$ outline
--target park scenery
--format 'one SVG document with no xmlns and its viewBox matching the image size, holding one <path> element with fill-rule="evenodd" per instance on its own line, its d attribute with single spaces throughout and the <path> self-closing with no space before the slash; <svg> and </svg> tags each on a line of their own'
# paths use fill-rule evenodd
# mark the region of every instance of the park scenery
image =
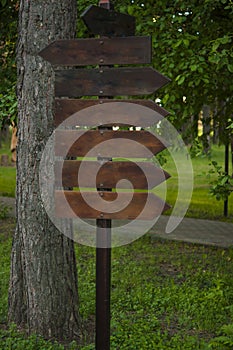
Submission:
<svg viewBox="0 0 233 350">
<path fill-rule="evenodd" d="M 154 350 L 233 350 L 233 125 L 233 50 L 233 4 L 231 0 L 188 1 L 95 0 L 0 0 L 0 284 L 0 350 L 35 350 Z"/>
</svg>

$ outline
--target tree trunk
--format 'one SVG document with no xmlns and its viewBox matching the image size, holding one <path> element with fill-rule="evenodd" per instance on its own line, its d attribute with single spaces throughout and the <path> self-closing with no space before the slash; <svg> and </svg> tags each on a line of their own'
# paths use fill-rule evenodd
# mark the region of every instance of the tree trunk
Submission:
<svg viewBox="0 0 233 350">
<path fill-rule="evenodd" d="M 219 124 L 218 111 L 217 104 L 214 104 L 213 107 L 213 143 L 214 145 L 218 145 L 220 140 L 219 139 L 219 126 L 220 128 Z"/>
<path fill-rule="evenodd" d="M 203 131 L 202 140 L 205 154 L 208 154 L 210 150 L 210 140 L 211 122 L 211 115 L 210 106 L 206 105 L 204 105 L 203 108 Z"/>
<path fill-rule="evenodd" d="M 9 126 L 7 125 L 8 126 L 4 126 L 3 129 L 0 129 L 0 147 L 2 147 L 2 143 L 4 142 L 8 142 L 9 140 Z"/>
<path fill-rule="evenodd" d="M 38 56 L 38 52 L 48 45 L 48 43 L 58 39 L 69 39 L 74 37 L 76 25 L 76 0 L 21 0 L 19 18 L 19 34 L 17 58 L 18 72 L 18 99 L 19 109 L 18 132 L 17 161 L 17 226 L 13 241 L 9 295 L 9 321 L 14 322 L 19 326 L 42 335 L 46 338 L 73 339 L 80 336 L 80 321 L 78 310 L 77 275 L 73 241 L 60 233 L 50 221 L 43 207 L 40 195 L 39 180 L 39 164 L 46 143 L 53 130 L 54 73 L 50 65 Z"/>
<path fill-rule="evenodd" d="M 231 163 L 232 171 L 232 175 L 231 175 L 233 179 L 233 135 L 230 136 L 231 148 Z"/>
</svg>

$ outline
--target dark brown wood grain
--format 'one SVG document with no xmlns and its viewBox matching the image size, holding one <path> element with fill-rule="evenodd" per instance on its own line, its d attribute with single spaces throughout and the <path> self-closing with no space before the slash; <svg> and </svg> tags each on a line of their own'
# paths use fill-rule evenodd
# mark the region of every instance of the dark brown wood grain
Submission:
<svg viewBox="0 0 233 350">
<path fill-rule="evenodd" d="M 161 141 L 151 133 L 147 131 L 131 131 L 93 130 L 55 130 L 55 156 L 63 156 L 82 157 L 88 154 L 88 157 L 108 157 L 112 158 L 121 157 L 144 158 L 149 158 L 166 148 L 167 144 Z"/>
<path fill-rule="evenodd" d="M 56 186 L 63 187 L 79 187 L 102 188 L 116 188 L 116 184 L 118 188 L 130 188 L 128 183 L 118 182 L 123 179 L 128 179 L 135 189 L 151 189 L 158 185 L 170 177 L 169 174 L 160 168 L 156 167 L 153 163 L 145 162 L 136 162 L 136 163 L 128 161 L 106 162 L 103 164 L 97 161 L 84 161 L 67 160 L 63 161 L 57 161 L 55 164 L 55 172 Z"/>
<path fill-rule="evenodd" d="M 62 123 L 67 126 L 97 126 L 101 122 L 106 124 L 106 117 L 109 124 L 118 126 L 123 124 L 118 121 L 124 120 L 124 124 L 128 125 L 148 127 L 156 124 L 170 113 L 150 100 L 137 100 L 139 99 L 128 100 L 98 99 L 55 99 L 55 112 L 54 119 L 55 127 Z M 112 106 L 112 113 L 106 113 L 108 110 L 105 105 L 101 110 L 101 105 L 107 104 L 111 103 L 109 110 Z M 135 104 L 135 108 L 128 108 L 127 103 Z M 136 111 L 136 106 L 139 106 L 137 113 L 131 111 Z M 102 110 L 102 121 L 99 116 Z M 146 107 L 148 108 L 141 108 L 140 106 Z"/>
<path fill-rule="evenodd" d="M 79 191 L 55 191 L 55 214 L 57 217 L 70 218 L 81 217 L 79 218 L 102 219 L 121 219 L 132 220 L 136 219 L 141 220 L 151 220 L 171 207 L 163 201 L 163 200 L 151 193 L 133 193 L 133 197 L 131 199 L 131 194 L 124 192 L 120 193 L 112 192 L 86 192 L 82 195 Z M 147 205 L 146 210 L 143 211 L 145 205 Z M 113 200 L 115 203 L 110 204 Z M 91 205 L 87 204 L 91 202 Z M 84 194 L 85 200 L 83 197 Z"/>
<path fill-rule="evenodd" d="M 92 5 L 85 10 L 81 16 L 85 24 L 91 33 L 97 35 L 114 37 L 112 36 L 130 36 L 135 34 L 135 17 L 125 14 L 110 10 L 100 7 Z"/>
<path fill-rule="evenodd" d="M 101 68 L 97 69 L 76 69 L 59 70 L 55 72 L 55 93 L 56 97 L 69 97 L 92 96 L 107 96 L 130 95 L 146 95 L 154 92 L 169 82 L 169 79 L 157 71 L 150 67 L 146 67 L 138 68 L 134 67 L 114 68 Z"/>
<path fill-rule="evenodd" d="M 126 37 L 104 38 L 79 39 L 63 40 L 58 40 L 52 43 L 40 52 L 39 55 L 53 65 L 66 66 L 75 66 L 100 65 L 127 64 L 144 64 L 151 63 L 151 37 L 147 36 L 143 36 L 139 37 Z"/>
</svg>

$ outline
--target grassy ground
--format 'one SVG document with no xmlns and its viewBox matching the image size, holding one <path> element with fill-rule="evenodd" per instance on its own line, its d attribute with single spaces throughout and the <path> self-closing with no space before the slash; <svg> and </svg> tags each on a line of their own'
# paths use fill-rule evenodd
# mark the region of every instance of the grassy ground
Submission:
<svg viewBox="0 0 233 350">
<path fill-rule="evenodd" d="M 3 196 L 14 197 L 15 195 L 16 170 L 15 167 L 0 167 L 0 196 Z"/>
<path fill-rule="evenodd" d="M 111 331 L 111 350 L 145 350 L 152 349 L 165 350 L 171 349 L 180 350 L 199 350 L 211 349 L 220 350 L 233 348 L 233 280 L 232 276 L 233 262 L 233 249 L 225 249 L 160 240 L 147 235 L 127 246 L 113 249 L 112 260 L 112 285 L 111 308 L 112 312 Z M 12 349 L 21 350 L 61 350 L 65 347 L 56 343 L 47 342 L 36 335 L 30 337 L 18 332 L 13 326 L 8 329 L 4 326 L 7 319 L 7 297 L 10 263 L 11 237 L 14 226 L 14 221 L 4 220 L 0 222 L 0 320 L 1 324 L 0 335 L 0 349 L 8 350 Z M 69 349 L 93 350 L 95 301 L 95 249 L 88 247 L 76 245 L 76 252 L 78 264 L 79 282 L 80 311 L 88 331 L 81 347 L 74 342 L 65 348 Z"/>
<path fill-rule="evenodd" d="M 15 196 L 15 192 L 16 174 L 16 170 L 15 166 L 4 167 L 0 166 L 0 196 L 4 196 L 13 197 Z M 2 154 L 5 154 L 9 156 L 9 159 L 11 159 L 11 155 L 9 143 L 3 143 L 1 148 L 0 149 L 0 158 Z"/>
<path fill-rule="evenodd" d="M 211 168 L 210 163 L 212 160 L 217 161 L 219 165 L 223 165 L 224 161 L 224 147 L 212 146 L 211 158 L 204 156 L 199 156 L 191 159 L 192 163 L 194 180 L 192 197 L 186 215 L 188 217 L 200 218 L 204 219 L 225 220 L 223 216 L 223 201 L 218 201 L 209 193 L 210 185 L 210 181 L 213 181 L 216 177 L 216 175 L 209 175 L 209 171 Z M 171 176 L 167 181 L 167 195 L 166 200 L 170 205 L 174 206 L 177 198 L 178 188 L 178 176 L 176 166 L 173 160 L 168 157 L 167 162 L 163 167 Z M 233 221 L 233 194 L 229 198 L 229 216 L 228 221 Z M 185 164 L 182 164 L 182 168 L 181 181 L 185 179 L 186 176 L 189 176 L 188 169 L 186 175 L 186 169 Z M 186 161 L 184 156 L 179 156 L 179 152 L 177 152 L 178 166 L 179 168 L 179 161 L 183 162 L 187 161 L 187 168 L 189 164 L 188 159 Z M 183 191 L 182 203 L 186 203 L 186 190 L 189 191 L 189 187 Z M 155 193 L 161 194 L 160 188 L 155 188 Z M 167 214 L 172 213 L 171 209 Z"/>
<path fill-rule="evenodd" d="M 209 349 L 220 350 L 233 350 L 233 280 L 232 276 L 233 260 L 233 249 L 226 249 L 159 240 L 147 235 L 127 246 L 113 249 L 112 264 L 112 293 L 111 350 L 144 350 L 151 349 L 166 350 L 170 349 L 179 350 L 205 350 Z M 7 297 L 10 268 L 10 254 L 12 238 L 15 222 L 11 219 L 0 220 L 0 349 L 8 350 L 12 349 L 21 350 L 64 350 L 64 345 L 48 342 L 35 335 L 29 336 L 18 332 L 14 326 L 7 328 Z M 79 279 L 80 311 L 88 331 L 83 340 L 83 346 L 78 346 L 75 342 L 65 348 L 75 350 L 93 350 L 95 301 L 95 249 L 88 247 L 76 245 Z M 206 175 L 209 169 L 207 158 L 195 158 L 192 162 L 194 170 L 194 190 L 191 203 L 187 215 L 202 218 L 221 219 L 223 205 L 208 195 L 209 186 Z M 14 195 L 15 179 L 15 168 L 0 168 L 0 194 Z M 177 193 L 177 174 L 173 162 L 169 160 L 164 168 L 173 176 L 167 181 L 168 187 L 168 194 L 167 201 L 174 205 Z M 223 157 L 222 149 L 214 148 L 213 158 L 221 164 Z M 229 209 L 232 214 L 232 198 L 231 197 Z"/>
<path fill-rule="evenodd" d="M 187 217 L 191 217 L 207 219 L 224 220 L 223 213 L 223 201 L 217 201 L 209 192 L 209 188 L 210 188 L 208 175 L 210 168 L 209 164 L 210 160 L 208 157 L 199 157 L 201 156 L 192 159 L 193 172 L 194 176 L 194 184 L 192 197 L 191 199 L 191 203 L 187 202 L 186 194 L 185 190 L 182 194 L 182 202 L 187 204 L 188 209 L 186 215 Z M 168 203 L 174 207 L 176 201 L 178 188 L 178 177 L 176 168 L 176 164 L 168 155 L 167 162 L 163 167 L 171 176 L 166 182 L 167 188 L 167 197 L 165 198 Z M 0 196 L 8 196 L 13 197 L 15 194 L 15 177 L 16 169 L 13 167 L 0 167 Z M 213 146 L 211 159 L 216 161 L 221 165 L 223 164 L 224 156 L 224 151 L 222 147 Z M 229 198 L 229 216 L 228 221 L 233 221 L 233 194 Z M 162 196 L 162 186 L 154 188 L 154 192 L 160 196 Z M 182 173 L 181 182 L 187 175 L 185 172 L 185 165 L 182 163 Z M 177 162 L 179 162 L 179 157 L 183 163 L 185 157 L 180 158 L 177 153 Z M 165 214 L 169 214 L 173 211 L 171 210 Z M 215 178 L 213 174 L 211 181 Z M 186 191 L 190 191 L 188 187 Z M 3 152 L 0 149 L 0 154 Z"/>
</svg>

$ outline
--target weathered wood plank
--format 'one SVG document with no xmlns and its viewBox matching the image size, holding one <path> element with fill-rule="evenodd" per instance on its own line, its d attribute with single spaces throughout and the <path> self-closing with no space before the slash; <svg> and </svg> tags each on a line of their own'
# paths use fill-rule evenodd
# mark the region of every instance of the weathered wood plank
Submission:
<svg viewBox="0 0 233 350">
<path fill-rule="evenodd" d="M 157 124 L 162 118 L 167 116 L 170 113 L 150 100 L 140 100 L 136 99 L 132 100 L 114 100 L 102 99 L 98 100 L 90 99 L 55 99 L 55 109 L 54 122 L 56 127 L 61 123 L 67 126 L 96 126 L 100 123 L 108 124 L 114 126 L 123 124 L 136 126 L 147 127 Z M 128 106 L 129 102 L 134 105 L 132 107 Z M 104 105 L 110 103 L 109 106 Z M 107 113 L 111 110 L 111 113 Z"/>
<path fill-rule="evenodd" d="M 171 207 L 163 201 L 163 200 L 151 193 L 132 193 L 128 193 L 124 192 L 120 193 L 108 192 L 88 192 L 82 193 L 75 191 L 55 191 L 55 214 L 57 217 L 68 218 L 73 218 L 77 217 L 95 219 L 121 219 L 132 220 L 136 219 L 145 220 L 151 220 Z M 146 204 L 146 210 L 143 210 L 145 206 Z"/>
<path fill-rule="evenodd" d="M 90 5 L 82 14 L 81 17 L 83 20 L 89 31 L 93 34 L 104 36 L 111 36 L 109 37 L 118 36 L 129 36 L 134 35 L 135 31 L 135 17 L 125 14 L 110 10 L 100 7 L 94 5 Z"/>
<path fill-rule="evenodd" d="M 84 157 L 88 152 L 88 157 L 109 157 L 113 158 L 120 157 L 145 158 L 149 158 L 158 153 L 167 147 L 167 143 L 161 141 L 151 133 L 147 131 L 132 131 L 92 130 L 86 131 L 82 130 L 55 130 L 55 156 L 61 156 Z"/>
<path fill-rule="evenodd" d="M 60 97 L 103 96 L 130 95 L 146 95 L 154 92 L 169 82 L 169 79 L 157 71 L 150 67 L 137 68 L 133 67 L 126 67 L 122 68 L 111 68 L 89 69 L 77 69 L 59 70 L 55 72 L 55 96 Z"/>
<path fill-rule="evenodd" d="M 88 39 L 58 40 L 53 42 L 38 54 L 53 65 L 66 66 L 75 66 L 100 65 L 127 64 L 144 64 L 151 63 L 151 37 L 147 36 L 136 37 L 124 37 L 102 38 L 98 39 L 94 38 Z"/>
<path fill-rule="evenodd" d="M 78 187 L 101 188 L 116 188 L 116 184 L 118 188 L 129 188 L 128 183 L 118 181 L 125 179 L 129 180 L 135 189 L 151 189 L 158 185 L 170 177 L 169 174 L 160 168 L 156 167 L 153 163 L 145 162 L 130 162 L 126 161 L 112 162 L 108 162 L 101 164 L 97 161 L 83 161 L 67 160 L 63 161 L 57 161 L 55 164 L 55 172 L 56 186 L 63 187 Z"/>
</svg>

